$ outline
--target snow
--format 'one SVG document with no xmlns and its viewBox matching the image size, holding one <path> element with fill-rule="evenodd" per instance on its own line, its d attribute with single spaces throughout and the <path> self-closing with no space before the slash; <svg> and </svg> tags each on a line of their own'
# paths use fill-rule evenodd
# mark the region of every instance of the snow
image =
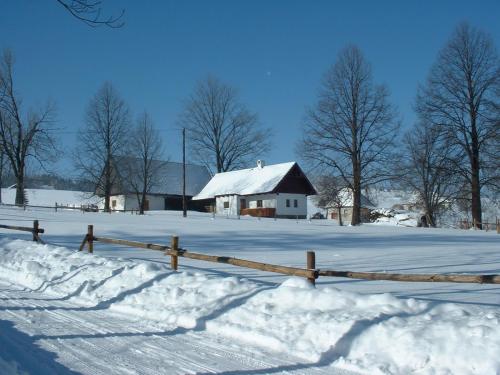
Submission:
<svg viewBox="0 0 500 375">
<path fill-rule="evenodd" d="M 294 162 L 288 162 L 279 164 L 267 165 L 262 168 L 258 167 L 240 170 L 221 173 L 216 174 L 203 189 L 200 193 L 192 198 L 195 200 L 209 199 L 222 195 L 247 195 L 271 192 L 286 175 L 296 163 Z"/>
<path fill-rule="evenodd" d="M 276 286 L 264 286 L 246 279 L 189 272 L 173 272 L 164 264 L 143 263 L 128 259 L 112 259 L 75 252 L 65 248 L 17 240 L 3 239 L 0 243 L 0 285 L 17 285 L 44 295 L 46 302 L 59 300 L 74 304 L 73 308 L 45 306 L 42 310 L 63 310 L 102 311 L 111 322 L 117 316 L 128 316 L 151 324 L 158 329 L 180 332 L 201 331 L 218 341 L 228 340 L 238 347 L 250 345 L 272 353 L 282 353 L 320 368 L 376 374 L 398 374 L 416 372 L 424 374 L 494 374 L 500 371 L 500 310 L 475 306 L 469 307 L 448 303 L 432 303 L 411 299 L 399 299 L 389 294 L 367 295 L 344 291 L 334 287 L 314 288 L 304 279 L 290 278 Z M 0 363 L 13 374 L 33 370 L 33 364 L 20 358 L 22 346 L 12 350 L 12 343 L 24 342 L 28 336 L 1 325 L 3 329 L 0 335 L 0 347 L 10 347 L 0 351 Z M 5 319 L 5 313 L 18 311 L 18 306 L 6 306 L 3 301 L 0 317 Z M 47 329 L 28 313 L 25 317 L 40 331 Z M 70 371 L 82 371 L 64 358 L 61 363 Z M 95 373 L 91 363 L 87 363 L 87 373 Z M 60 333 L 54 341 L 64 340 Z M 141 364 L 147 367 L 147 356 Z M 55 366 L 44 364 L 50 371 Z M 85 346 L 77 349 L 85 353 Z M 38 332 L 37 337 L 47 336 Z M 113 374 L 113 365 L 108 371 Z"/>
<path fill-rule="evenodd" d="M 30 208 L 0 207 L 2 224 L 23 225 L 37 219 L 46 232 L 41 236 L 49 245 L 41 245 L 12 238 L 30 239 L 29 233 L 2 230 L 0 241 L 0 373 L 82 374 L 226 374 L 277 373 L 300 374 L 407 374 L 495 374 L 500 372 L 500 285 L 371 281 L 336 278 L 319 278 L 316 289 L 299 279 L 247 269 L 180 258 L 179 272 L 171 272 L 168 258 L 161 252 L 95 243 L 93 255 L 76 251 L 89 224 L 94 224 L 95 235 L 167 244 L 172 234 L 180 235 L 180 247 L 199 252 L 304 268 L 307 249 L 316 251 L 317 267 L 344 270 L 410 273 L 500 273 L 500 236 L 493 232 L 424 228 L 370 224 L 354 227 L 339 227 L 332 221 L 243 218 L 235 219 L 190 212 L 185 220 L 180 212 L 150 212 L 144 216 L 119 213 L 89 213 Z"/>
<path fill-rule="evenodd" d="M 28 205 L 55 206 L 56 201 L 58 205 L 81 207 L 79 206 L 93 203 L 97 203 L 100 199 L 89 192 L 43 189 L 26 189 L 28 201 Z M 1 188 L 2 198 L 2 203 L 11 204 L 15 203 L 16 188 Z"/>
</svg>

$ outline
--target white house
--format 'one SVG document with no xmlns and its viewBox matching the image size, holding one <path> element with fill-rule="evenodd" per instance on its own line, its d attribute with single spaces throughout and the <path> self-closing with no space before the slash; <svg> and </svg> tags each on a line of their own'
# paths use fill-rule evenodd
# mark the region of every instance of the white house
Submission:
<svg viewBox="0 0 500 375">
<path fill-rule="evenodd" d="M 266 166 L 263 161 L 258 161 L 256 167 L 252 168 L 216 174 L 198 195 L 194 196 L 192 200 L 202 200 L 215 199 L 215 210 L 218 214 L 233 215 L 247 215 L 263 217 L 292 218 L 307 218 L 307 196 L 317 194 L 311 183 L 296 162 L 290 162 Z"/>
</svg>

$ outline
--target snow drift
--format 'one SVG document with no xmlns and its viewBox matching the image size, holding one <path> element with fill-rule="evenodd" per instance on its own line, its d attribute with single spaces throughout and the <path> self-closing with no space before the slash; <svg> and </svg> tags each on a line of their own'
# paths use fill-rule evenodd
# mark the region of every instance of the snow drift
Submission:
<svg viewBox="0 0 500 375">
<path fill-rule="evenodd" d="M 94 255 L 76 252 L 63 248 L 17 240 L 1 240 L 0 245 L 0 279 L 5 282 L 65 299 L 81 305 L 130 315 L 150 320 L 163 327 L 205 330 L 221 337 L 227 337 L 241 343 L 291 354 L 321 366 L 333 366 L 374 374 L 404 374 L 414 372 L 425 374 L 496 374 L 500 372 L 500 311 L 476 307 L 465 307 L 453 304 L 432 304 L 412 299 L 398 299 L 388 294 L 364 295 L 342 291 L 332 287 L 314 288 L 302 279 L 292 278 L 277 287 L 266 287 L 244 279 L 195 273 L 173 272 L 166 265 L 119 259 L 112 260 Z"/>
</svg>

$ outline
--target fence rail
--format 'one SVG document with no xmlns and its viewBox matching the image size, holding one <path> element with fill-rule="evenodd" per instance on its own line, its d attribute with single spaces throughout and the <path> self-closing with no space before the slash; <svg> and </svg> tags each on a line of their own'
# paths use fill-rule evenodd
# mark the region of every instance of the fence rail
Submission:
<svg viewBox="0 0 500 375">
<path fill-rule="evenodd" d="M 347 271 L 325 270 L 319 270 L 319 276 L 341 277 L 348 278 L 371 280 L 404 281 L 402 282 L 440 282 L 463 283 L 497 284 L 500 284 L 500 275 L 493 275 L 449 274 L 405 274 L 358 272 Z"/>
<path fill-rule="evenodd" d="M 33 226 L 31 227 L 16 226 L 6 225 L 0 225 L 0 229 L 5 229 L 21 231 L 31 232 L 33 236 L 33 241 L 38 242 L 44 244 L 44 241 L 40 238 L 39 234 L 45 232 L 45 230 L 44 229 L 39 227 L 39 223 L 38 219 L 33 221 Z"/>
<path fill-rule="evenodd" d="M 94 225 L 89 225 L 79 248 L 80 252 L 87 246 L 89 254 L 94 252 L 94 242 L 98 242 L 152 250 L 162 251 L 166 255 L 171 257 L 171 268 L 177 270 L 179 257 L 215 263 L 229 264 L 235 266 L 287 275 L 307 278 L 313 285 L 318 277 L 338 277 L 371 280 L 380 280 L 410 282 L 437 282 L 460 283 L 500 284 L 500 275 L 496 274 L 477 275 L 473 274 L 409 274 L 343 271 L 337 270 L 316 268 L 315 251 L 308 251 L 306 258 L 306 268 L 301 268 L 271 264 L 232 257 L 205 254 L 193 252 L 179 247 L 179 236 L 172 236 L 170 245 L 164 245 L 104 237 L 94 235 Z M 44 229 L 39 227 L 39 221 L 35 220 L 32 227 L 28 227 L 5 225 L 0 225 L 0 228 L 5 229 L 32 232 L 34 242 L 45 243 L 38 234 L 45 233 Z"/>
<path fill-rule="evenodd" d="M 94 229 L 92 225 L 88 225 L 88 231 L 83 240 L 79 250 L 82 251 L 87 243 L 89 252 L 93 253 L 94 242 L 99 242 L 126 246 L 154 250 L 163 251 L 166 255 L 171 256 L 171 266 L 174 270 L 178 270 L 178 257 L 186 258 L 216 263 L 230 264 L 235 266 L 282 274 L 303 277 L 313 282 L 318 276 L 318 271 L 310 260 L 311 255 L 307 254 L 307 259 L 308 265 L 312 265 L 312 269 L 301 268 L 277 265 L 247 260 L 233 257 L 203 254 L 189 251 L 178 247 L 179 236 L 172 236 L 170 246 L 111 238 L 94 236 Z"/>
<path fill-rule="evenodd" d="M 196 253 L 178 247 L 179 238 L 176 235 L 171 237 L 171 246 L 148 243 L 103 237 L 95 237 L 93 225 L 88 225 L 88 231 L 80 247 L 81 252 L 87 242 L 89 248 L 89 252 L 93 252 L 93 241 L 146 249 L 163 251 L 167 255 L 171 256 L 171 266 L 174 270 L 178 270 L 178 257 L 182 257 L 192 259 L 217 263 L 229 264 L 241 267 L 282 274 L 307 278 L 313 285 L 318 277 L 339 277 L 370 280 L 380 280 L 410 282 L 437 282 L 460 283 L 500 284 L 500 275 L 443 274 L 407 274 L 342 271 L 316 268 L 315 252 L 311 251 L 307 251 L 307 264 L 306 268 L 299 268 L 263 263 L 231 257 Z"/>
</svg>

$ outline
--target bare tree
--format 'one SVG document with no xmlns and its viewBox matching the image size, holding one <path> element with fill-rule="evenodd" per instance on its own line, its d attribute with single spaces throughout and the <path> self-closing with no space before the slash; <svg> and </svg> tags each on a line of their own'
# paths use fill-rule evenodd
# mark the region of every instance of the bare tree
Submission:
<svg viewBox="0 0 500 375">
<path fill-rule="evenodd" d="M 16 194 L 15 203 L 22 206 L 25 202 L 25 169 L 30 159 L 36 160 L 43 166 L 45 162 L 50 161 L 56 154 L 55 140 L 52 127 L 55 115 L 55 109 L 53 104 L 49 103 L 40 110 L 29 110 L 23 116 L 22 109 L 22 100 L 14 88 L 13 55 L 9 50 L 5 50 L 0 60 L 0 142 L 3 152 L 10 163 L 11 170 L 16 179 Z"/>
<path fill-rule="evenodd" d="M 2 202 L 2 193 L 1 188 L 3 187 L 4 181 L 4 177 L 9 170 L 9 161 L 7 158 L 0 140 L 0 205 Z"/>
<path fill-rule="evenodd" d="M 258 128 L 257 115 L 249 111 L 239 100 L 237 92 L 234 88 L 223 83 L 215 78 L 210 77 L 207 79 L 199 82 L 194 92 L 188 100 L 179 123 L 188 130 L 188 143 L 195 159 L 207 166 L 210 171 L 218 173 L 232 170 L 247 165 L 258 156 L 268 151 L 270 146 L 269 142 L 270 130 Z"/>
<path fill-rule="evenodd" d="M 412 130 L 407 133 L 404 139 L 405 149 L 402 157 L 400 178 L 403 186 L 418 194 L 418 198 L 424 209 L 426 223 L 435 228 L 437 216 L 446 206 L 451 204 L 461 189 L 460 181 L 452 171 L 452 167 L 455 163 L 456 155 L 452 146 L 445 134 L 438 129 L 420 121 Z"/>
<path fill-rule="evenodd" d="M 123 16 L 125 11 L 122 9 L 118 16 L 114 16 L 102 17 L 102 0 L 55 0 L 74 17 L 79 20 L 92 27 L 96 27 L 104 25 L 113 28 L 119 28 L 124 25 Z"/>
<path fill-rule="evenodd" d="M 388 101 L 389 93 L 385 86 L 375 85 L 372 80 L 371 68 L 360 50 L 354 46 L 349 46 L 340 52 L 337 61 L 325 75 L 322 83 L 317 105 L 308 111 L 304 127 L 302 143 L 299 149 L 304 159 L 321 168 L 331 170 L 334 175 L 342 178 L 346 186 L 353 192 L 353 212 L 351 224 L 356 225 L 361 222 L 361 191 L 371 185 L 388 179 L 392 174 L 390 153 L 398 127 L 395 111 Z"/>
<path fill-rule="evenodd" d="M 318 194 L 317 198 L 318 206 L 325 209 L 333 208 L 337 210 L 338 222 L 341 227 L 343 225 L 342 214 L 342 209 L 346 204 L 349 199 L 349 194 L 346 194 L 346 188 L 342 179 L 330 176 L 319 176 L 317 184 L 317 188 Z"/>
<path fill-rule="evenodd" d="M 146 111 L 138 117 L 136 125 L 131 134 L 131 139 L 128 147 L 127 158 L 121 159 L 125 162 L 118 165 L 123 165 L 125 172 L 123 178 L 126 179 L 125 185 L 129 185 L 132 190 L 137 196 L 140 214 L 144 214 L 144 212 L 147 208 L 146 203 L 147 196 L 151 191 L 159 182 L 165 163 L 161 161 L 163 150 L 162 142 L 158 132 L 153 123 L 148 113 Z"/>
<path fill-rule="evenodd" d="M 79 131 L 78 140 L 78 145 L 75 155 L 76 166 L 84 178 L 92 181 L 95 187 L 95 192 L 104 195 L 104 207 L 105 211 L 110 211 L 110 198 L 113 190 L 119 182 L 119 175 L 113 166 L 113 157 L 124 153 L 126 146 L 127 138 L 130 122 L 129 108 L 114 88 L 111 83 L 106 82 L 89 102 L 85 117 L 85 126 Z"/>
<path fill-rule="evenodd" d="M 493 41 L 489 35 L 462 22 L 457 28 L 448 42 L 441 51 L 435 64 L 431 69 L 427 82 L 420 90 L 417 100 L 417 109 L 420 115 L 433 125 L 443 129 L 451 143 L 464 155 L 454 166 L 454 170 L 460 173 L 470 188 L 472 218 L 480 228 L 482 223 L 481 189 L 485 184 L 496 183 L 497 190 L 499 176 L 498 159 L 500 132 L 500 62 Z"/>
</svg>

